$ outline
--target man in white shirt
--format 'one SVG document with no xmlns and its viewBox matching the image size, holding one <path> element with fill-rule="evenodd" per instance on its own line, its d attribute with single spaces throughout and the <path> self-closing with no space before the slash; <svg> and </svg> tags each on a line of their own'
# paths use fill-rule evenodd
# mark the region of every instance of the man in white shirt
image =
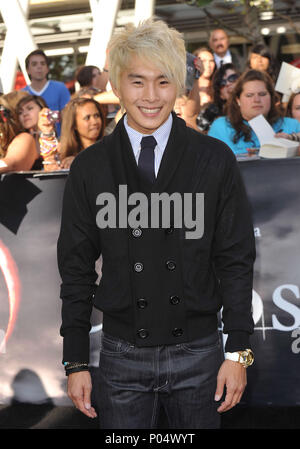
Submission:
<svg viewBox="0 0 300 449">
<path fill-rule="evenodd" d="M 229 39 L 227 33 L 222 29 L 216 29 L 211 32 L 209 42 L 210 47 L 214 53 L 214 57 L 216 64 L 217 68 L 224 64 L 231 63 L 235 65 L 237 69 L 241 70 L 241 63 L 240 58 L 238 58 L 236 54 L 231 52 L 229 49 Z"/>
<path fill-rule="evenodd" d="M 235 157 L 223 143 L 190 129 L 173 111 L 176 98 L 185 87 L 186 65 L 185 45 L 181 35 L 161 21 L 149 20 L 136 27 L 129 25 L 114 35 L 109 44 L 109 70 L 112 89 L 126 112 L 110 135 L 80 153 L 72 164 L 65 189 L 61 231 L 58 242 L 58 264 L 61 276 L 63 361 L 68 379 L 68 394 L 77 408 L 89 418 L 98 417 L 102 429 L 144 429 L 157 427 L 160 409 L 164 409 L 170 428 L 219 428 L 220 414 L 235 406 L 240 400 L 246 384 L 246 367 L 252 363 L 248 340 L 254 328 L 251 311 L 254 238 L 248 204 Z M 177 227 L 175 221 L 183 215 L 176 206 L 186 193 L 192 195 L 192 202 L 184 208 L 185 218 L 191 217 L 198 208 L 196 201 L 199 193 L 205 195 L 205 233 L 191 242 L 185 235 L 190 223 Z M 103 312 L 99 370 L 93 386 L 89 371 L 89 336 L 92 305 Z M 224 333 L 228 333 L 225 361 L 219 339 L 217 311 L 223 306 Z M 157 210 L 157 193 L 177 200 L 173 207 L 162 206 L 152 225 L 152 212 Z M 115 204 L 111 225 L 107 223 L 103 195 Z M 99 286 L 95 285 L 96 278 L 95 263 L 102 253 L 102 276 Z M 130 207 L 141 194 L 152 201 L 143 204 L 138 213 Z M 123 187 L 131 196 L 114 194 Z M 132 216 L 137 217 L 138 224 L 131 225 Z M 164 226 L 162 214 L 170 220 Z M 92 385 L 96 406 L 92 405 Z"/>
<path fill-rule="evenodd" d="M 32 84 L 26 86 L 23 90 L 27 91 L 29 94 L 43 97 L 46 102 L 49 109 L 53 111 L 61 111 L 70 100 L 70 92 L 63 82 L 52 80 L 48 80 L 49 66 L 49 62 L 47 56 L 43 51 L 38 49 L 33 51 L 27 56 L 25 61 L 26 69 Z M 60 135 L 60 121 L 56 125 L 58 135 Z"/>
</svg>

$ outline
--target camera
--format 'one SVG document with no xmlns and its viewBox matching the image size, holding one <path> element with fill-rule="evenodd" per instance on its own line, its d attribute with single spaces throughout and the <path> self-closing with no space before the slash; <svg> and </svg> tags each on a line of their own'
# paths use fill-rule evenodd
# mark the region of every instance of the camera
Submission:
<svg viewBox="0 0 300 449">
<path fill-rule="evenodd" d="M 199 116 L 197 118 L 197 125 L 201 132 L 202 131 L 207 131 L 209 128 L 211 124 L 219 115 L 219 108 L 214 104 L 212 103 L 208 105 L 207 106 L 204 110 L 200 112 Z"/>
<path fill-rule="evenodd" d="M 47 114 L 47 116 L 48 120 L 55 123 L 60 121 L 60 112 L 58 111 L 53 111 L 49 110 Z"/>
<path fill-rule="evenodd" d="M 186 86 L 185 86 L 187 90 L 191 90 L 193 87 L 194 81 L 195 79 L 199 79 L 200 75 L 199 69 L 198 71 L 194 65 L 194 61 L 197 57 L 192 54 L 187 52 L 186 55 Z"/>
</svg>

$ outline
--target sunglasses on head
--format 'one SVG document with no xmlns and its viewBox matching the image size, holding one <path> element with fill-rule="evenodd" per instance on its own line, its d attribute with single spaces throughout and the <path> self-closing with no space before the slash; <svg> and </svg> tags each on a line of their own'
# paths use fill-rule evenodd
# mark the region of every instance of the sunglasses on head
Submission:
<svg viewBox="0 0 300 449">
<path fill-rule="evenodd" d="M 223 87 L 227 85 L 228 83 L 232 83 L 236 81 L 238 79 L 238 75 L 236 74 L 232 74 L 227 77 L 228 78 L 223 78 L 220 83 L 220 86 Z"/>
</svg>

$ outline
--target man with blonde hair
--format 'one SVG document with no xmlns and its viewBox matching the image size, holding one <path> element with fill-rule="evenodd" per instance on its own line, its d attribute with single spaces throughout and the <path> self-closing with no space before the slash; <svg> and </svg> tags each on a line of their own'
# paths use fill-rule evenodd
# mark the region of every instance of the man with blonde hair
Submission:
<svg viewBox="0 0 300 449">
<path fill-rule="evenodd" d="M 79 154 L 72 165 L 65 189 L 61 229 L 58 244 L 58 263 L 62 279 L 61 296 L 63 302 L 61 334 L 64 338 L 63 360 L 68 378 L 68 394 L 78 409 L 91 418 L 99 415 L 100 427 L 105 429 L 154 428 L 158 425 L 159 410 L 163 408 L 171 428 L 219 428 L 220 414 L 239 402 L 246 384 L 246 367 L 252 363 L 252 353 L 249 349 L 249 335 L 254 331 L 251 310 L 253 264 L 255 256 L 253 232 L 248 203 L 234 155 L 224 144 L 190 129 L 173 111 L 175 100 L 184 87 L 186 68 L 184 41 L 178 32 L 160 21 L 149 20 L 136 27 L 129 25 L 113 37 L 109 45 L 109 69 L 111 85 L 126 112 L 111 135 Z M 101 338 L 99 375 L 92 388 L 98 404 L 91 406 L 92 383 L 89 368 L 89 336 L 91 311 L 93 306 L 103 311 L 103 330 Z M 218 333 L 218 311 L 223 308 L 224 333 L 228 334 L 225 361 Z M 95 263 L 101 254 L 103 263 L 100 284 L 96 285 Z"/>
</svg>

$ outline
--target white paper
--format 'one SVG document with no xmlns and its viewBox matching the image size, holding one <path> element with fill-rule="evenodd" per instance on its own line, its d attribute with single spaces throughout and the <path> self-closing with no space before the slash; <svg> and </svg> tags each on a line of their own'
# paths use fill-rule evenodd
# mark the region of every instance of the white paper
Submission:
<svg viewBox="0 0 300 449">
<path fill-rule="evenodd" d="M 274 137 L 275 133 L 272 127 L 265 118 L 262 114 L 260 114 L 248 122 L 251 127 L 257 136 L 261 145 L 265 143 L 270 143 L 273 141 L 277 142 L 275 141 L 278 139 Z"/>
<path fill-rule="evenodd" d="M 275 89 L 277 91 L 284 94 L 288 97 L 294 92 L 298 90 L 297 88 L 300 81 L 300 69 L 292 65 L 285 62 L 282 62 L 279 74 L 276 82 Z"/>
<path fill-rule="evenodd" d="M 276 146 L 293 147 L 299 146 L 299 142 L 295 142 L 285 138 L 281 138 L 275 137 L 275 132 L 272 127 L 265 118 L 262 114 L 260 114 L 248 122 L 251 127 L 257 136 L 259 140 L 261 146 L 265 144 L 272 145 Z"/>
</svg>

